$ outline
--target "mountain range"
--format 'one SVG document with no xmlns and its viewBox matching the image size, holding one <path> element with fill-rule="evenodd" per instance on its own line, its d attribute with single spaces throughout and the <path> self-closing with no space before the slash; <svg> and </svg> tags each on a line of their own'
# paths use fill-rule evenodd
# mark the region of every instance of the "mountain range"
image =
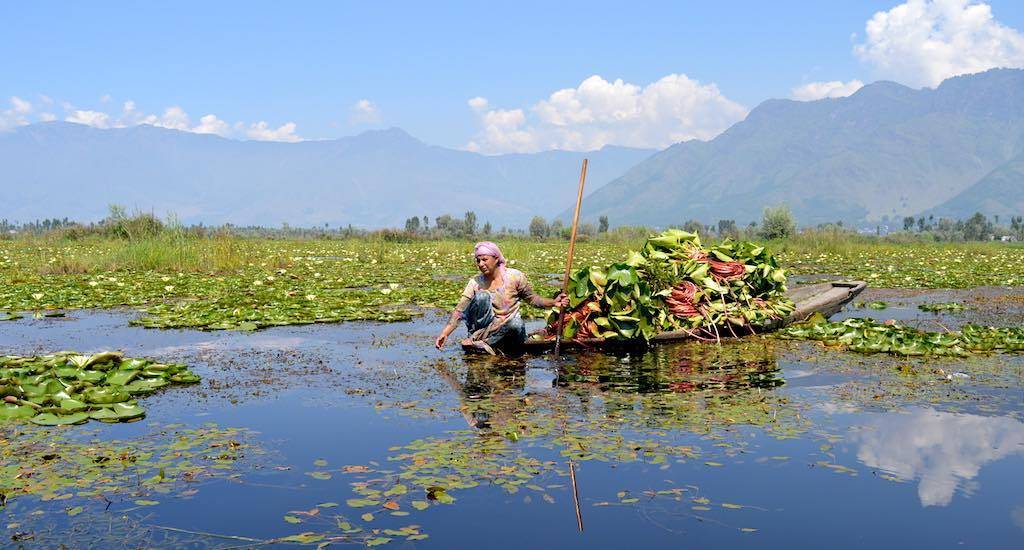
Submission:
<svg viewBox="0 0 1024 550">
<path fill-rule="evenodd" d="M 913 89 L 886 80 L 869 84 L 847 97 L 813 101 L 767 100 L 752 110 L 747 117 L 710 141 L 686 141 L 658 151 L 610 146 L 587 153 L 559 151 L 491 156 L 425 144 L 396 127 L 339 139 L 285 143 L 233 140 L 149 126 L 103 129 L 62 122 L 38 123 L 0 134 L 0 218 L 16 221 L 58 217 L 85 221 L 102 219 L 111 203 L 162 215 L 170 212 L 186 223 L 318 226 L 401 227 L 407 217 L 475 212 L 480 223 L 524 229 L 533 216 L 570 218 L 582 158 L 591 159 L 582 219 L 594 221 L 606 214 L 613 225 L 638 224 L 660 227 L 696 219 L 709 225 L 726 218 L 741 224 L 760 219 L 765 206 L 788 205 L 801 226 L 840 220 L 852 224 L 899 223 L 904 216 L 932 215 L 965 218 L 977 211 L 1006 217 L 1024 214 L 1024 70 L 998 69 L 948 79 L 935 88 Z"/>
<path fill-rule="evenodd" d="M 867 85 L 848 97 L 813 101 L 769 100 L 758 106 L 743 120 L 708 142 L 687 141 L 659 152 L 595 192 L 584 201 L 585 219 L 608 215 L 613 224 L 679 225 L 692 218 L 711 224 L 722 218 L 744 223 L 760 219 L 764 207 L 786 204 L 803 226 L 840 220 L 855 223 L 901 220 L 903 216 L 929 214 L 964 218 L 975 212 L 1007 216 L 1024 214 L 1024 70 L 997 69 L 948 79 L 935 88 L 916 90 L 886 80 Z"/>
<path fill-rule="evenodd" d="M 21 221 L 54 217 L 85 221 L 102 219 L 112 203 L 162 216 L 172 213 L 184 223 L 315 226 L 402 227 L 406 218 L 449 214 L 460 219 L 466 211 L 474 211 L 480 224 L 525 228 L 534 214 L 550 218 L 575 201 L 581 160 L 589 156 L 588 187 L 598 188 L 655 151 L 611 146 L 588 153 L 558 151 L 492 156 L 428 145 L 397 128 L 369 132 L 341 139 L 284 143 L 233 140 L 143 125 L 105 130 L 61 121 L 23 126 L 0 136 L 0 218 Z"/>
</svg>

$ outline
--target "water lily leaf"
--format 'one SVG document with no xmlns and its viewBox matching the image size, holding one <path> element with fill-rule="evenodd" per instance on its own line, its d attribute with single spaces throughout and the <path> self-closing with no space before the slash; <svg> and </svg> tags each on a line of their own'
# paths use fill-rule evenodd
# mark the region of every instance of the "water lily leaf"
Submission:
<svg viewBox="0 0 1024 550">
<path fill-rule="evenodd" d="M 109 404 L 127 401 L 131 398 L 130 394 L 122 389 L 118 389 L 110 387 L 89 387 L 83 392 L 83 396 L 86 401 L 90 403 L 103 404 Z"/>
<path fill-rule="evenodd" d="M 138 371 L 132 370 L 117 370 L 115 371 L 110 371 L 106 376 L 106 383 L 110 385 L 124 386 L 138 376 Z"/>
<path fill-rule="evenodd" d="M 142 499 L 134 500 L 134 504 L 141 506 L 154 506 L 159 504 L 159 501 Z"/>
<path fill-rule="evenodd" d="M 83 402 L 75 399 L 69 398 L 65 398 L 60 401 L 60 408 L 70 413 L 78 412 L 86 410 L 89 407 Z"/>
<path fill-rule="evenodd" d="M 299 518 L 291 515 L 286 515 L 282 518 L 287 522 L 293 524 L 297 524 L 302 522 L 303 521 Z"/>
<path fill-rule="evenodd" d="M 124 403 L 115 403 L 111 406 L 98 409 L 89 413 L 90 418 L 104 422 L 124 422 L 144 417 L 145 415 L 145 409 L 137 405 Z"/>
<path fill-rule="evenodd" d="M 64 415 L 59 415 L 47 412 L 36 415 L 29 420 L 33 423 L 44 426 L 56 426 L 76 424 L 81 424 L 89 420 L 89 414 L 85 412 L 81 412 Z"/>
<path fill-rule="evenodd" d="M 4 421 L 17 419 L 30 418 L 36 414 L 36 410 L 30 406 L 24 405 L 19 405 L 7 403 L 0 404 L 0 421 Z"/>
</svg>

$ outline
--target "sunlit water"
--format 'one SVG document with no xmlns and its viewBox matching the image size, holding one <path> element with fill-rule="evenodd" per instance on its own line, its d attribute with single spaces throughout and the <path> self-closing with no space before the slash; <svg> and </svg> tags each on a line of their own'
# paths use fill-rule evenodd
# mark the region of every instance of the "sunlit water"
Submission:
<svg viewBox="0 0 1024 550">
<path fill-rule="evenodd" d="M 199 427 L 208 422 L 254 430 L 253 442 L 267 453 L 237 465 L 238 478 L 201 483 L 157 497 L 160 505 L 140 507 L 132 502 L 145 495 L 119 495 L 109 504 L 92 497 L 45 503 L 32 496 L 13 496 L 2 511 L 8 545 L 16 534 L 28 546 L 109 546 L 178 545 L 238 547 L 299 533 L 327 542 L 446 548 L 624 547 L 937 548 L 1020 548 L 1024 542 L 1024 357 L 1003 354 L 964 360 L 899 359 L 828 350 L 817 345 L 760 338 L 722 344 L 680 344 L 631 353 L 576 352 L 557 361 L 545 356 L 508 359 L 463 355 L 453 347 L 438 353 L 430 344 L 442 321 L 437 315 L 402 324 L 351 324 L 279 328 L 250 333 L 146 330 L 126 326 L 131 312 L 72 312 L 64 319 L 26 319 L 0 325 L 0 353 L 27 355 L 63 349 L 90 351 L 121 349 L 125 354 L 186 362 L 205 380 L 197 387 L 170 389 L 143 399 L 147 418 L 134 424 L 88 424 L 104 438 L 141 438 L 170 422 Z M 914 307 L 922 301 L 946 301 L 947 294 L 896 297 L 888 310 L 849 310 L 840 315 L 899 319 L 932 330 L 972 319 L 1020 324 L 1020 307 L 989 307 L 954 315 L 923 314 Z M 570 458 L 575 468 L 583 530 L 579 532 L 568 468 Z M 83 512 L 70 517 L 66 511 L 79 504 Z"/>
</svg>

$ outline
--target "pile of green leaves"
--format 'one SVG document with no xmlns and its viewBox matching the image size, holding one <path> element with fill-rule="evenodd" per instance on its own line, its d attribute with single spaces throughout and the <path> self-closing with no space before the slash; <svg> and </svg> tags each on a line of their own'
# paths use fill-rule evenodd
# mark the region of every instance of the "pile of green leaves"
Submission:
<svg viewBox="0 0 1024 550">
<path fill-rule="evenodd" d="M 0 356 L 0 422 L 24 418 L 38 425 L 51 426 L 86 423 L 90 419 L 105 422 L 126 422 L 143 418 L 145 411 L 134 398 L 151 393 L 167 385 L 196 383 L 201 379 L 181 364 L 164 364 L 145 359 L 126 359 L 118 352 L 103 352 L 91 355 L 84 355 L 73 352 L 61 352 L 56 354 L 34 357 Z"/>
<path fill-rule="evenodd" d="M 1012 352 L 1024 352 L 1024 328 L 1001 328 L 966 324 L 959 332 L 931 332 L 903 326 L 894 322 L 882 323 L 868 318 L 852 318 L 839 322 L 829 322 L 818 313 L 805 322 L 787 327 L 779 332 L 780 337 L 790 339 L 803 339 L 820 341 L 827 345 L 844 347 L 852 351 L 862 353 L 885 353 L 901 356 L 945 356 L 964 357 L 973 353 L 997 351 Z"/>
<path fill-rule="evenodd" d="M 663 331 L 685 330 L 716 337 L 723 331 L 728 333 L 762 326 L 770 320 L 781 318 L 793 311 L 793 303 L 785 297 L 786 275 L 766 248 L 753 243 L 728 240 L 711 247 L 702 247 L 698 234 L 671 229 L 648 239 L 640 251 L 630 251 L 625 262 L 614 263 L 605 268 L 587 266 L 571 274 L 568 289 L 571 310 L 564 324 L 562 337 L 566 339 L 593 337 L 624 340 L 642 338 L 646 340 Z M 671 307 L 674 292 L 682 284 L 695 285 L 696 291 L 692 298 L 692 316 L 681 315 Z M 557 322 L 557 310 L 553 310 L 548 318 L 550 335 Z M 723 266 L 737 271 L 733 276 L 722 276 Z"/>
</svg>

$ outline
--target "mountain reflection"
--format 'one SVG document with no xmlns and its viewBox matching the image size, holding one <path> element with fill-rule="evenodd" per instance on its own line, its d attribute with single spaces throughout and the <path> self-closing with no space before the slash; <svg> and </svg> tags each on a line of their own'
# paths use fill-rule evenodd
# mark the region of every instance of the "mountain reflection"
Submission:
<svg viewBox="0 0 1024 550">
<path fill-rule="evenodd" d="M 927 408 L 910 410 L 907 414 L 883 415 L 854 438 L 859 444 L 858 459 L 868 466 L 887 471 L 905 480 L 919 479 L 918 494 L 922 506 L 945 506 L 950 503 L 958 486 L 975 478 L 985 464 L 1016 454 L 1024 454 L 1024 423 L 1008 417 L 986 417 L 968 414 L 942 412 Z"/>
</svg>

